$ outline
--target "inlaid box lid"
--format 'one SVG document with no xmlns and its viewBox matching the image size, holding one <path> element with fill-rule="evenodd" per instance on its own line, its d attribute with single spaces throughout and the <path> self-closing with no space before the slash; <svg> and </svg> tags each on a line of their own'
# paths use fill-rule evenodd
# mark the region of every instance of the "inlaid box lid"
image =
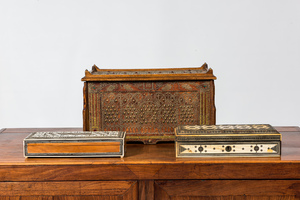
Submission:
<svg viewBox="0 0 300 200">
<path fill-rule="evenodd" d="M 99 69 L 95 64 L 92 68 L 92 71 L 85 70 L 85 77 L 82 78 L 82 81 L 147 81 L 182 80 L 214 80 L 217 78 L 213 74 L 213 70 L 207 66 L 206 62 L 201 67 L 191 68 L 168 68 L 146 69 Z"/>
<path fill-rule="evenodd" d="M 25 141 L 29 141 L 34 140 L 32 141 L 45 140 L 57 140 L 61 141 L 61 140 L 65 141 L 72 140 L 85 140 L 114 139 L 124 139 L 126 134 L 125 132 L 119 131 L 70 131 L 66 132 L 36 132 L 32 133 L 23 140 Z"/>
<path fill-rule="evenodd" d="M 188 125 L 184 126 L 180 126 L 175 129 L 175 133 L 176 141 L 238 141 L 261 140 L 281 140 L 281 134 L 269 124 L 244 124 L 240 125 L 193 125 L 195 126 Z"/>
</svg>

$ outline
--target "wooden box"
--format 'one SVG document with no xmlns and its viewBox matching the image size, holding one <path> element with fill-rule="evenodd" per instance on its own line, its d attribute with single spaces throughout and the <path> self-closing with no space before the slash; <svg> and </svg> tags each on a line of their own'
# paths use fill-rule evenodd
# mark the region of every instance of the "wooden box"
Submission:
<svg viewBox="0 0 300 200">
<path fill-rule="evenodd" d="M 158 141 L 174 141 L 174 128 L 180 125 L 189 125 L 204 124 L 211 125 L 215 124 L 214 84 L 215 77 L 211 68 L 209 70 L 206 63 L 202 67 L 194 68 L 144 69 L 100 69 L 94 65 L 91 72 L 86 69 L 85 76 L 82 80 L 84 85 L 83 129 L 86 131 L 126 131 L 127 134 L 126 141 L 141 141 L 145 143 L 155 143 Z"/>
<path fill-rule="evenodd" d="M 199 126 L 200 125 L 192 126 L 180 126 L 175 129 L 176 140 L 175 138 L 176 157 L 195 157 L 218 156 L 235 156 L 266 157 L 276 157 L 280 156 L 281 142 L 281 134 L 271 126 L 266 124 L 254 124 L 250 125 L 246 124 L 247 125 L 213 125 L 209 126 L 205 125 Z"/>
<path fill-rule="evenodd" d="M 77 132 L 34 132 L 24 139 L 24 156 L 27 157 L 124 157 L 124 143 L 125 133 L 116 131 L 108 131 L 94 132 L 81 131 Z"/>
</svg>

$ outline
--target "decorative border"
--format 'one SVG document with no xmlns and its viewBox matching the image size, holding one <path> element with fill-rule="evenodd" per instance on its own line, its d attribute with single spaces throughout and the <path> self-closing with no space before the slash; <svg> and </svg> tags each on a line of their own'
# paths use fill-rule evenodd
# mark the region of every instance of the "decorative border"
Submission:
<svg viewBox="0 0 300 200">
<path fill-rule="evenodd" d="M 45 131 L 43 132 L 34 132 L 25 138 L 25 140 L 41 141 L 48 140 L 54 140 L 59 142 L 65 140 L 63 141 L 80 140 L 96 140 L 117 139 L 121 139 L 125 137 L 126 133 L 121 131 L 69 131 L 49 132 Z M 46 135 L 48 134 L 49 136 Z M 115 135 L 110 135 L 113 134 Z"/>
<path fill-rule="evenodd" d="M 226 142 L 177 142 L 175 143 L 176 151 L 176 157 L 187 157 L 185 158 L 192 157 L 280 157 L 281 151 L 281 142 L 279 141 L 274 141 L 262 142 L 258 141 L 240 142 L 228 142 L 224 141 Z M 275 145 L 275 153 L 273 152 L 263 152 L 265 153 L 255 151 L 247 152 L 235 152 L 231 151 L 232 147 L 234 147 L 234 145 L 238 145 L 239 146 L 244 145 L 246 149 L 251 149 L 248 146 L 250 145 L 252 150 L 253 148 L 254 150 L 256 146 L 265 145 Z M 203 150 L 203 152 L 200 152 L 200 150 L 196 152 L 192 153 L 180 153 L 183 151 L 179 148 L 183 145 L 190 146 L 194 146 L 198 148 L 198 146 L 202 147 L 201 151 Z M 205 153 L 205 148 L 202 148 L 206 146 L 214 146 L 218 150 L 222 149 L 225 150 L 221 153 Z M 226 149 L 228 146 L 230 149 L 228 152 Z"/>
<path fill-rule="evenodd" d="M 279 134 L 277 135 L 281 134 L 269 124 L 233 124 L 226 125 L 228 124 L 224 125 L 199 125 L 191 126 L 193 125 L 180 126 L 176 128 L 176 135 L 179 136 L 205 135 L 218 134 L 223 134 L 221 135 L 228 134 Z"/>
<path fill-rule="evenodd" d="M 193 70 L 165 70 L 141 71 L 114 71 L 110 70 L 104 71 L 99 71 L 93 72 L 93 75 L 144 75 L 167 74 L 198 74 L 205 73 L 208 71 L 206 70 L 200 69 L 197 69 Z"/>
</svg>

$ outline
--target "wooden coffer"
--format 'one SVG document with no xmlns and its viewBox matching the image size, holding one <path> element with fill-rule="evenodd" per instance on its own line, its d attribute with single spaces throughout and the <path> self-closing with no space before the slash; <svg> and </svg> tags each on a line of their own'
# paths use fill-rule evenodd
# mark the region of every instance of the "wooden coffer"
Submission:
<svg viewBox="0 0 300 200">
<path fill-rule="evenodd" d="M 214 83 L 215 77 L 212 70 L 205 65 L 195 68 L 176 68 L 154 69 L 100 69 L 94 65 L 91 71 L 86 70 L 85 75 L 82 79 L 84 83 L 83 131 L 127 131 L 126 141 L 141 141 L 144 143 L 155 143 L 158 141 L 174 141 L 174 128 L 181 125 L 211 125 L 215 124 Z"/>
</svg>

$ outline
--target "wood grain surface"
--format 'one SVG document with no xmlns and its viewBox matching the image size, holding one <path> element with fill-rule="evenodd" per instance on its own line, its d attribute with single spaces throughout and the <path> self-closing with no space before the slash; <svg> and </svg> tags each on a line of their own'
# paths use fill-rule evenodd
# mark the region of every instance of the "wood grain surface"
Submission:
<svg viewBox="0 0 300 200">
<path fill-rule="evenodd" d="M 31 199 L 36 200 L 46 199 L 57 200 L 100 199 L 108 200 L 135 199 L 152 200 L 156 199 L 189 200 L 249 200 L 289 200 L 300 199 L 300 127 L 276 127 L 282 134 L 282 158 L 184 158 L 179 159 L 175 157 L 175 148 L 173 143 L 163 143 L 155 145 L 128 144 L 124 158 L 32 158 L 24 159 L 23 154 L 23 139 L 30 133 L 37 129 L 1 129 L 0 138 L 0 200 L 14 199 L 23 200 Z M 49 128 L 51 129 L 38 129 L 40 131 L 61 131 L 62 129 Z M 67 128 L 62 130 L 78 130 L 78 129 Z"/>
<path fill-rule="evenodd" d="M 149 200 L 154 199 L 154 181 L 152 180 L 140 180 L 139 183 L 139 199 L 145 199 Z"/>
<path fill-rule="evenodd" d="M 112 180 L 145 179 L 168 179 L 176 177 L 176 179 L 271 179 L 291 179 L 300 178 L 300 131 L 299 127 L 289 127 L 286 129 L 278 127 L 282 134 L 282 154 L 281 158 L 215 158 L 175 158 L 175 148 L 173 143 L 165 143 L 154 145 L 132 144 L 127 145 L 124 158 L 24 158 L 23 153 L 23 140 L 28 134 L 37 129 L 14 129 L 14 132 L 8 128 L 0 134 L 0 147 L 1 151 L 0 164 L 0 181 L 13 181 L 36 180 L 44 181 L 49 180 L 104 180 L 108 178 Z M 43 177 L 35 172 L 42 171 Z M 58 130 L 62 130 L 52 128 L 51 131 Z M 85 167 L 89 164 L 89 168 Z M 286 170 L 282 171 L 283 167 Z"/>
<path fill-rule="evenodd" d="M 21 199 L 27 199 L 30 195 L 31 199 L 84 199 L 126 199 L 130 200 L 137 199 L 137 181 L 78 181 L 76 182 L 0 182 L 0 200 L 10 197 L 14 198 L 14 196 L 21 196 L 20 200 Z"/>
<path fill-rule="evenodd" d="M 65 142 L 67 143 L 28 143 L 27 147 L 28 153 L 96 153 L 115 152 L 120 152 L 120 142 L 85 142 L 71 143 Z"/>
<path fill-rule="evenodd" d="M 247 199 L 256 200 L 262 200 L 266 199 L 271 200 L 283 200 L 299 199 L 300 181 L 298 180 L 286 181 L 288 180 L 190 180 L 176 181 L 171 180 L 167 181 L 155 181 L 155 199 L 174 199 L 179 200 L 222 199 L 226 199 L 243 200 Z"/>
</svg>

